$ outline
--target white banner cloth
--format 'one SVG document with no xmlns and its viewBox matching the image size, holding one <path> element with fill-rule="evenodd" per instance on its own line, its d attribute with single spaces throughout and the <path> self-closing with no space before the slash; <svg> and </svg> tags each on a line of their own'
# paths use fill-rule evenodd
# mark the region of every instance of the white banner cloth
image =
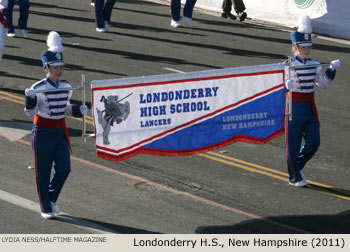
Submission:
<svg viewBox="0 0 350 252">
<path fill-rule="evenodd" d="M 159 155 L 190 155 L 218 148 L 239 141 L 258 143 L 263 143 L 283 133 L 284 105 L 284 64 L 269 65 L 226 69 L 196 72 L 96 81 L 92 81 L 92 106 L 96 139 L 97 155 L 103 158 L 118 161 L 131 157 L 139 153 L 145 153 Z"/>
</svg>

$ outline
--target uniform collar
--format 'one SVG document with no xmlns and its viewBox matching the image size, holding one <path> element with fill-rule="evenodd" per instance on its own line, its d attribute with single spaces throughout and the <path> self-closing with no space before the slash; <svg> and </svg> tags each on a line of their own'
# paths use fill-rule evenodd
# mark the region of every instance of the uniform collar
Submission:
<svg viewBox="0 0 350 252">
<path fill-rule="evenodd" d="M 309 59 L 308 58 L 304 59 L 302 59 L 298 56 L 295 56 L 295 59 L 299 62 L 303 64 L 306 64 Z"/>
<path fill-rule="evenodd" d="M 53 87 L 58 88 L 59 84 L 59 80 L 58 79 L 56 84 L 51 78 L 47 77 L 46 80 L 47 82 L 53 86 Z"/>
</svg>

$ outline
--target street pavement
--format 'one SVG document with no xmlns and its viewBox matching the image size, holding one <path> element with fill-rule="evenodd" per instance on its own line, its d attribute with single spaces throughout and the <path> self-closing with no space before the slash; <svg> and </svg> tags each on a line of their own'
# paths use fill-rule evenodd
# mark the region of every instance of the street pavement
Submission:
<svg viewBox="0 0 350 252">
<path fill-rule="evenodd" d="M 130 0 L 117 1 L 112 15 L 111 30 L 107 33 L 95 32 L 94 11 L 89 1 L 32 0 L 28 28 L 30 39 L 20 37 L 6 38 L 5 54 L 0 64 L 0 80 L 5 84 L 0 90 L 0 233 L 6 234 L 137 233 L 177 233 L 181 234 L 208 233 L 302 233 L 350 233 L 350 163 L 349 159 L 350 147 L 349 81 L 350 55 L 349 41 L 338 40 L 314 35 L 311 57 L 323 62 L 340 59 L 342 65 L 331 88 L 326 90 L 316 89 L 316 99 L 321 125 L 321 145 L 317 153 L 305 168 L 304 174 L 311 184 L 306 188 L 296 188 L 288 185 L 285 152 L 284 135 L 264 145 L 238 143 L 204 154 L 182 157 L 165 157 L 142 155 L 117 163 L 97 158 L 93 139 L 89 138 L 85 144 L 82 140 L 82 121 L 67 118 L 67 124 L 73 149 L 72 158 L 72 170 L 58 201 L 62 214 L 55 220 L 41 219 L 36 190 L 34 170 L 27 167 L 34 164 L 30 140 L 32 119 L 24 114 L 24 90 L 45 76 L 39 54 L 46 50 L 46 36 L 53 29 L 60 34 L 65 48 L 64 59 L 66 63 L 63 77 L 76 86 L 80 84 L 83 74 L 87 81 L 165 74 L 277 63 L 283 62 L 291 54 L 290 33 L 279 27 L 263 25 L 253 21 L 239 22 L 221 18 L 219 14 L 195 10 L 193 18 L 196 28 L 170 28 L 169 6 L 152 1 Z M 79 104 L 82 99 L 80 92 L 75 90 L 71 102 Z M 87 129 L 89 133 L 93 132 L 92 120 L 88 118 Z M 90 89 L 86 95 L 91 116 Z M 18 17 L 18 7 L 15 7 L 14 20 Z"/>
</svg>

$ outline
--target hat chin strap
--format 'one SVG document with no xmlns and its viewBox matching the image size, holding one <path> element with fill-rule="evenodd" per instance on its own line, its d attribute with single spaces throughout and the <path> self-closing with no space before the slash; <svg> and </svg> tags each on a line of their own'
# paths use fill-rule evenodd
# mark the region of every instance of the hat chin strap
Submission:
<svg viewBox="0 0 350 252">
<path fill-rule="evenodd" d="M 294 52 L 296 56 L 300 55 L 299 49 L 297 44 L 295 44 L 296 51 Z"/>
</svg>

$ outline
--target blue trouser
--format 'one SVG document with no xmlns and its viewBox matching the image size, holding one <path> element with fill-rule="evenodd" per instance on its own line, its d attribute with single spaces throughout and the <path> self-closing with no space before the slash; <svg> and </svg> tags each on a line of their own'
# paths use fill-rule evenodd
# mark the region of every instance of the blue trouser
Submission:
<svg viewBox="0 0 350 252">
<path fill-rule="evenodd" d="M 110 22 L 113 8 L 116 2 L 116 0 L 107 0 L 106 4 L 105 5 L 105 0 L 95 0 L 95 8 L 96 24 L 98 28 L 104 28 L 105 26 L 105 21 Z"/>
<path fill-rule="evenodd" d="M 29 15 L 29 11 L 30 5 L 29 0 L 19 0 L 19 11 L 18 28 L 21 29 L 27 29 L 27 23 Z M 8 6 L 6 12 L 6 18 L 8 25 L 8 32 L 10 33 L 14 33 L 13 18 L 13 9 L 15 2 L 15 0 L 8 0 Z"/>
<path fill-rule="evenodd" d="M 180 19 L 181 1 L 182 0 L 171 0 L 171 16 L 172 20 L 177 21 L 181 20 Z M 192 18 L 193 10 L 194 7 L 197 0 L 186 0 L 185 6 L 184 7 L 183 14 L 185 17 Z"/>
<path fill-rule="evenodd" d="M 287 164 L 289 176 L 289 181 L 293 183 L 296 182 L 301 181 L 302 179 L 300 172 L 304 167 L 307 161 L 311 159 L 316 152 L 320 144 L 320 128 L 319 123 L 317 119 L 313 113 L 312 106 L 312 102 L 297 101 L 293 101 L 292 108 L 292 121 L 288 121 L 288 117 L 286 117 L 286 136 L 285 134 L 286 140 Z M 301 148 L 302 140 L 304 137 L 304 144 Z"/>
<path fill-rule="evenodd" d="M 36 181 L 41 211 L 47 213 L 52 212 L 50 201 L 56 202 L 64 184 L 71 170 L 70 159 L 70 148 L 63 128 L 55 129 L 40 127 L 42 126 L 33 125 L 32 134 L 32 142 L 35 158 L 35 165 Z M 55 172 L 50 182 L 51 171 L 53 164 L 54 166 Z"/>
</svg>

